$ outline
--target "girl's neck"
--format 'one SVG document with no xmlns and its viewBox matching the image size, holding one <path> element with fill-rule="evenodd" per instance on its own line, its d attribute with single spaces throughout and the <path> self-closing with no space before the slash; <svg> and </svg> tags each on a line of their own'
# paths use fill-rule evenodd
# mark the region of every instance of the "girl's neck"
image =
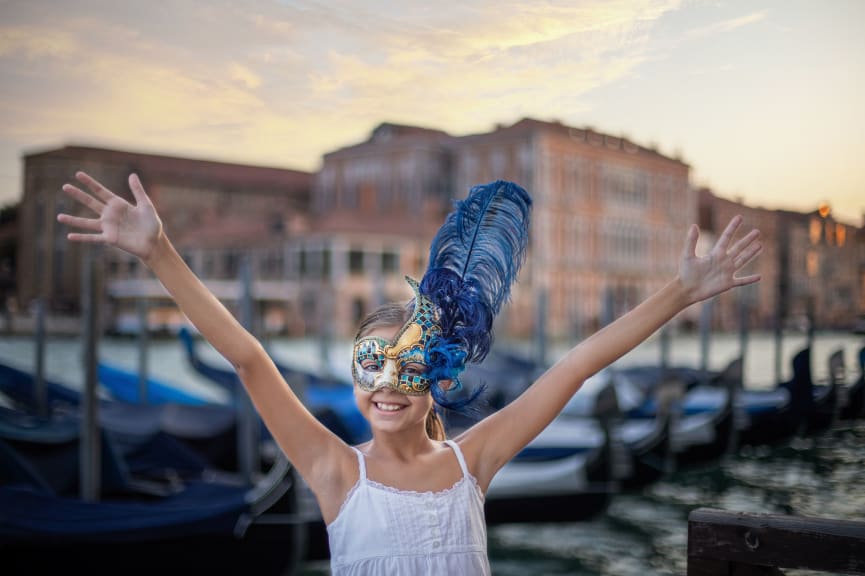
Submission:
<svg viewBox="0 0 865 576">
<path fill-rule="evenodd" d="M 422 454 L 430 452 L 435 448 L 435 444 L 426 433 L 424 428 L 417 432 L 402 431 L 398 433 L 378 432 L 373 432 L 373 439 L 366 445 L 364 452 L 372 456 L 377 455 L 404 461 L 409 461 Z"/>
</svg>

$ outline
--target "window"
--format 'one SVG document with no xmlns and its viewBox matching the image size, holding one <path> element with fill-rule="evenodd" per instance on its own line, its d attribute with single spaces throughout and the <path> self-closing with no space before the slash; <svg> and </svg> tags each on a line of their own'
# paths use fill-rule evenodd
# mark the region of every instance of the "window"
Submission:
<svg viewBox="0 0 865 576">
<path fill-rule="evenodd" d="M 366 314 L 366 308 L 364 300 L 360 298 L 355 298 L 352 302 L 352 320 L 354 325 L 358 325 Z"/>
<path fill-rule="evenodd" d="M 381 268 L 383 273 L 388 274 L 399 273 L 399 257 L 396 252 L 387 250 L 382 253 Z"/>
<path fill-rule="evenodd" d="M 213 277 L 214 271 L 214 258 L 212 254 L 209 253 L 204 256 L 202 271 L 202 276 L 206 278 Z"/>
<path fill-rule="evenodd" d="M 309 260 L 307 251 L 302 248 L 299 252 L 299 273 L 300 277 L 307 277 L 309 265 L 308 260 Z"/>
<path fill-rule="evenodd" d="M 321 279 L 327 279 L 330 277 L 331 263 L 331 252 L 329 248 L 323 248 L 321 255 Z"/>
<path fill-rule="evenodd" d="M 349 273 L 355 275 L 359 275 L 363 273 L 364 269 L 364 256 L 362 251 L 357 249 L 351 249 L 349 252 Z"/>
<path fill-rule="evenodd" d="M 229 278 L 233 278 L 237 276 L 239 272 L 240 258 L 238 252 L 230 251 L 223 255 L 223 272 L 225 277 Z"/>
<path fill-rule="evenodd" d="M 262 277 L 271 279 L 278 278 L 282 275 L 283 265 L 283 261 L 282 252 L 278 251 L 269 251 L 265 253 L 260 264 Z"/>
<path fill-rule="evenodd" d="M 608 201 L 621 206 L 646 207 L 648 203 L 648 192 L 649 182 L 648 175 L 641 170 L 618 167 L 604 166 L 602 179 L 603 185 L 603 192 Z"/>
</svg>

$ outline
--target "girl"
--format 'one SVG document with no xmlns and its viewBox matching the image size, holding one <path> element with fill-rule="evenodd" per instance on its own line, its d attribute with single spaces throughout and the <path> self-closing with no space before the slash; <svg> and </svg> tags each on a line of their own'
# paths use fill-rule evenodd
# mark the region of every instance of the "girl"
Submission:
<svg viewBox="0 0 865 576">
<path fill-rule="evenodd" d="M 627 353 L 686 307 L 734 287 L 758 282 L 759 275 L 735 276 L 762 251 L 756 229 L 733 242 L 742 217 L 733 218 L 706 257 L 694 254 L 700 230 L 694 224 L 689 230 L 676 277 L 632 311 L 577 345 L 514 401 L 449 441 L 434 412 L 434 401 L 447 406 L 447 390 L 457 384 L 464 362 L 482 359 L 491 342 L 492 319 L 506 297 L 522 261 L 530 200 L 524 190 L 510 183 L 491 183 L 483 191 L 508 190 L 511 204 L 493 207 L 493 224 L 478 226 L 468 249 L 455 257 L 464 265 L 461 273 L 409 282 L 416 296 L 409 304 L 384 307 L 366 319 L 358 331 L 352 364 L 357 404 L 370 423 L 373 439 L 357 447 L 348 446 L 313 417 L 285 383 L 266 351 L 188 268 L 163 231 L 161 221 L 136 174 L 128 177 L 135 204 L 123 200 L 87 174 L 79 171 L 75 177 L 89 192 L 67 183 L 62 190 L 97 215 L 90 219 L 60 213 L 57 220 L 80 231 L 68 234 L 68 240 L 112 245 L 140 258 L 153 272 L 196 328 L 234 367 L 275 440 L 315 494 L 329 534 L 332 574 L 439 574 L 462 575 L 489 574 L 483 506 L 484 494 L 495 474 L 553 420 L 586 379 Z M 450 218 L 434 242 L 429 265 L 443 269 L 454 260 L 454 238 L 465 231 L 465 221 L 477 217 L 467 204 L 453 223 Z M 441 295 L 439 285 L 459 284 L 468 301 Z M 504 245 L 506 257 L 489 256 Z"/>
</svg>

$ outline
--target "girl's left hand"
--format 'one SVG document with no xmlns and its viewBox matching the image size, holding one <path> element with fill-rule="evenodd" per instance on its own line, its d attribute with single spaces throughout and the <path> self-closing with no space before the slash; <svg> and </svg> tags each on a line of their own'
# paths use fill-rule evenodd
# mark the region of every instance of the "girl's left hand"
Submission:
<svg viewBox="0 0 865 576">
<path fill-rule="evenodd" d="M 755 283 L 761 279 L 759 274 L 737 277 L 737 273 L 755 259 L 762 252 L 762 246 L 759 240 L 759 231 L 754 229 L 731 245 L 734 236 L 742 222 L 742 217 L 738 215 L 733 217 L 713 247 L 707 255 L 700 257 L 696 256 L 696 247 L 700 229 L 696 225 L 692 225 L 688 233 L 679 268 L 679 279 L 689 296 L 690 303 L 699 302 L 734 287 Z"/>
</svg>

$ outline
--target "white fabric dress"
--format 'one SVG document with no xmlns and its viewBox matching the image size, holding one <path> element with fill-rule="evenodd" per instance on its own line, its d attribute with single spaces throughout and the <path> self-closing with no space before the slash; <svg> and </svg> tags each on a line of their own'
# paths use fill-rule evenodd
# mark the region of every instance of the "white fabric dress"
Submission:
<svg viewBox="0 0 865 576">
<path fill-rule="evenodd" d="M 358 449 L 359 480 L 349 492 L 335 520 L 327 526 L 331 556 L 331 572 L 333 576 L 384 575 L 420 576 L 425 575 L 470 576 L 491 574 L 487 553 L 487 538 L 482 494 L 474 477 L 469 473 L 460 449 L 454 441 L 448 440 L 448 444 L 455 453 L 463 475 L 451 488 L 437 492 L 418 492 L 401 490 L 367 479 L 364 455 Z"/>
</svg>

